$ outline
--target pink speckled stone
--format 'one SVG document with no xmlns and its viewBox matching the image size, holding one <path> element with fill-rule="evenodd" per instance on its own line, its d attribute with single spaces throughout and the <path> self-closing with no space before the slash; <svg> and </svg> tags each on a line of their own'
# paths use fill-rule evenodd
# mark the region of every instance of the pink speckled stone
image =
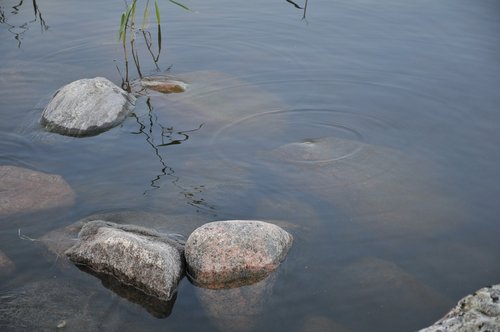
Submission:
<svg viewBox="0 0 500 332">
<path fill-rule="evenodd" d="M 286 231 L 275 225 L 260 221 L 253 221 L 232 220 L 228 221 L 218 221 L 205 224 L 194 231 L 187 240 L 185 247 L 185 255 L 189 274 L 194 283 L 202 287 L 214 289 L 235 287 L 253 283 L 263 279 L 279 265 L 284 259 L 293 242 L 292 236 Z"/>
</svg>

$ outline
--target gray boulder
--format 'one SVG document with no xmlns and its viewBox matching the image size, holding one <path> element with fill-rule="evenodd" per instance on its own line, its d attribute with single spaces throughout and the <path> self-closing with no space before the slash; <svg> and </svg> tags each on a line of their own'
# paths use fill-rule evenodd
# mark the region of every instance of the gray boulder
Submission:
<svg viewBox="0 0 500 332">
<path fill-rule="evenodd" d="M 91 79 L 81 79 L 68 84 L 57 91 L 43 112 L 41 119 L 41 124 L 50 131 L 69 136 L 84 136 L 95 135 L 107 130 L 119 124 L 125 120 L 133 109 L 135 105 L 135 97 L 130 95 L 110 81 L 105 78 L 99 77 Z"/>
<path fill-rule="evenodd" d="M 205 224 L 194 231 L 189 237 L 186 243 L 185 252 L 188 273 L 193 282 L 199 286 L 212 289 L 237 287 L 254 283 L 263 279 L 279 266 L 284 259 L 293 242 L 292 236 L 276 225 L 260 221 L 251 221 L 231 220 L 229 221 L 218 221 Z"/>
<path fill-rule="evenodd" d="M 454 308 L 441 319 L 431 326 L 427 328 L 420 330 L 420 332 L 487 332 L 500 331 L 500 285 L 494 285 L 494 286 L 482 288 L 473 294 L 467 296 L 459 301 L 456 307 Z"/>
<path fill-rule="evenodd" d="M 167 301 L 171 299 L 184 272 L 184 264 L 182 256 L 182 245 L 168 235 L 144 228 L 131 225 L 122 225 L 98 220 L 89 222 L 85 224 L 79 234 L 79 243 L 67 250 L 66 254 L 74 263 L 86 266 L 96 272 L 111 275 L 124 284 L 133 286 L 148 295 Z"/>
<path fill-rule="evenodd" d="M 74 203 L 75 194 L 69 185 L 59 175 L 48 174 L 14 166 L 0 166 L 0 190 L 1 194 L 0 203 L 0 217 L 23 213 L 30 213 L 60 207 L 70 206 Z"/>
</svg>

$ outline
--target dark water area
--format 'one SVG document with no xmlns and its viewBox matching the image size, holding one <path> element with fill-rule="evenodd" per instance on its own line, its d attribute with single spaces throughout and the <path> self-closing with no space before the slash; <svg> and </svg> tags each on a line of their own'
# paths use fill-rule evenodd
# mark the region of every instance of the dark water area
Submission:
<svg viewBox="0 0 500 332">
<path fill-rule="evenodd" d="M 98 279 L 71 266 L 62 267 L 47 257 L 38 237 L 95 213 L 131 210 L 166 214 L 192 224 L 229 219 L 284 220 L 296 242 L 275 277 L 273 289 L 261 296 L 260 309 L 242 324 L 250 331 L 414 331 L 434 323 L 462 297 L 482 287 L 500 282 L 500 204 L 500 148 L 500 2 L 496 0 L 386 1 L 309 1 L 306 15 L 285 1 L 184 1 L 193 11 L 187 12 L 167 2 L 161 2 L 163 44 L 159 73 L 144 47 L 139 46 L 143 74 L 168 73 L 189 82 L 186 93 L 138 99 L 134 115 L 119 126 L 94 137 L 71 138 L 45 132 L 37 122 L 52 93 L 62 86 L 77 79 L 104 76 L 119 85 L 122 80 L 116 67 L 123 68 L 123 53 L 118 38 L 119 17 L 125 6 L 122 1 L 43 1 L 35 11 L 31 2 L 0 0 L 0 163 L 63 176 L 77 194 L 73 208 L 0 218 L 0 249 L 16 264 L 16 271 L 8 277 L 0 276 L 0 324 L 11 318 L 5 304 L 23 292 L 28 295 L 37 284 L 49 294 L 59 294 L 64 313 L 54 318 L 53 329 L 63 320 L 85 330 L 156 331 L 233 331 L 204 301 L 199 290 L 184 278 L 168 317 L 160 318 L 102 285 Z M 33 297 L 42 312 L 56 302 Z"/>
</svg>

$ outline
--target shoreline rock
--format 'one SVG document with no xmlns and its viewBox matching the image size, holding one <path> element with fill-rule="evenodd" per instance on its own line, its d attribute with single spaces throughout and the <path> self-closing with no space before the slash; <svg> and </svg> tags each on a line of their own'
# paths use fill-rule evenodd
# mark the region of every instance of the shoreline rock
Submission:
<svg viewBox="0 0 500 332">
<path fill-rule="evenodd" d="M 195 230 L 189 237 L 185 246 L 185 255 L 188 274 L 192 282 L 198 286 L 211 289 L 230 288 L 253 284 L 263 279 L 276 269 L 284 259 L 293 242 L 293 238 L 289 233 L 277 226 L 266 222 L 250 220 L 211 221 Z"/>
<path fill-rule="evenodd" d="M 473 294 L 467 296 L 460 300 L 456 306 L 442 318 L 431 326 L 418 331 L 421 332 L 485 332 L 500 331 L 500 284 L 480 289 Z"/>
<path fill-rule="evenodd" d="M 69 136 L 90 136 L 99 134 L 121 123 L 127 118 L 135 106 L 135 97 L 127 93 L 123 90 L 107 79 L 102 77 L 97 77 L 92 79 L 81 79 L 68 84 L 56 91 L 51 100 L 42 113 L 41 124 L 49 131 Z"/>
</svg>

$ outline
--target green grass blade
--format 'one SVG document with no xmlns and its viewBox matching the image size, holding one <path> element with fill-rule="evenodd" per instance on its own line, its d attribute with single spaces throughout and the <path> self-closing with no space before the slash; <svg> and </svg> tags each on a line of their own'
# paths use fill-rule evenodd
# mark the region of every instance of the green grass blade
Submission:
<svg viewBox="0 0 500 332">
<path fill-rule="evenodd" d="M 178 2 L 174 0 L 170 0 L 168 1 L 186 10 L 191 11 L 191 9 L 181 3 Z"/>
<path fill-rule="evenodd" d="M 160 12 L 158 2 L 159 1 L 155 0 L 155 11 L 158 25 L 159 24 L 161 23 L 160 18 Z"/>
<path fill-rule="evenodd" d="M 126 14 L 124 11 L 121 16 L 119 32 L 119 40 L 122 41 L 124 35 L 126 23 L 125 18 L 126 18 Z"/>
<path fill-rule="evenodd" d="M 148 0 L 144 9 L 143 18 L 141 28 L 141 30 L 145 30 L 146 27 L 148 23 L 149 15 L 149 0 Z"/>
</svg>

